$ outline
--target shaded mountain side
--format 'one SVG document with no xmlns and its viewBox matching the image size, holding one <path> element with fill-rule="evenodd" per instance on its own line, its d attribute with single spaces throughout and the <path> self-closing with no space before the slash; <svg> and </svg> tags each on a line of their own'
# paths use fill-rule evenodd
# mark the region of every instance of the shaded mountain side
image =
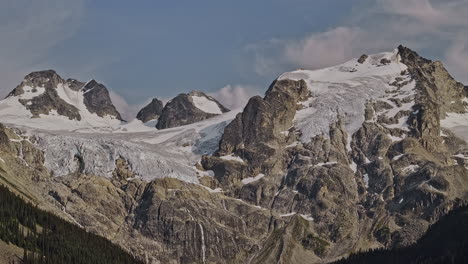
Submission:
<svg viewBox="0 0 468 264">
<path fill-rule="evenodd" d="M 157 122 L 156 128 L 161 129 L 170 128 L 190 124 L 210 118 L 220 114 L 228 112 L 229 110 L 212 97 L 205 94 L 199 91 L 193 91 L 186 94 L 179 94 L 165 105 Z M 200 97 L 205 105 L 198 105 L 196 99 Z M 210 104 L 207 108 L 207 104 Z"/>
<path fill-rule="evenodd" d="M 7 244 L 11 244 L 23 249 L 23 253 L 20 261 L 14 263 L 30 264 L 53 263 L 84 263 L 88 264 L 93 263 L 126 263 L 143 263 L 132 256 L 119 247 L 104 238 L 88 232 L 83 229 L 60 218 L 53 214 L 44 211 L 23 200 L 18 196 L 9 191 L 5 186 L 0 185 L 0 240 Z M 10 252 L 0 252 L 1 255 L 8 255 Z"/>
<path fill-rule="evenodd" d="M 145 123 L 151 120 L 153 120 L 158 119 L 161 114 L 164 107 L 162 101 L 157 99 L 158 98 L 153 98 L 151 102 L 140 110 L 137 114 L 136 118 L 141 121 Z"/>
<path fill-rule="evenodd" d="M 450 212 L 429 228 L 427 232 L 414 244 L 410 246 L 402 248 L 386 249 L 378 249 L 367 252 L 353 254 L 347 258 L 334 262 L 334 264 L 343 264 L 390 263 L 422 263 L 426 264 L 447 263 L 468 263 L 468 207 L 466 205 Z"/>
<path fill-rule="evenodd" d="M 96 80 L 92 80 L 86 84 L 82 89 L 84 97 L 84 103 L 90 113 L 96 113 L 99 117 L 103 117 L 107 115 L 114 116 L 119 120 L 123 120 L 120 114 L 116 109 L 112 102 L 110 97 L 109 92 L 106 87 L 102 84 L 95 81 Z"/>
</svg>

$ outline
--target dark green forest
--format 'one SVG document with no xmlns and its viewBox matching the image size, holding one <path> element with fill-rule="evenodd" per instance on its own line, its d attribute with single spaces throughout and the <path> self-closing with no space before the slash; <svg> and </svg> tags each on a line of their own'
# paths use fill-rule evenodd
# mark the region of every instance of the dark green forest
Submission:
<svg viewBox="0 0 468 264">
<path fill-rule="evenodd" d="M 0 239 L 7 243 L 10 243 L 24 249 L 22 260 L 16 263 L 33 264 L 59 264 L 68 263 L 73 264 L 84 263 L 88 264 L 93 263 L 111 263 L 115 264 L 122 263 L 143 263 L 130 255 L 118 246 L 113 244 L 104 238 L 85 231 L 81 228 L 60 218 L 52 214 L 39 209 L 8 190 L 5 186 L 0 185 Z"/>
<path fill-rule="evenodd" d="M 444 263 L 468 263 L 468 206 L 464 206 L 451 212 L 432 225 L 423 237 L 416 243 L 408 247 L 389 249 L 391 250 L 380 249 L 354 254 L 345 259 L 335 262 L 335 264 L 358 264 L 377 263 L 381 264 L 392 263 L 403 263 L 407 264 L 414 263 L 429 264 Z"/>
</svg>

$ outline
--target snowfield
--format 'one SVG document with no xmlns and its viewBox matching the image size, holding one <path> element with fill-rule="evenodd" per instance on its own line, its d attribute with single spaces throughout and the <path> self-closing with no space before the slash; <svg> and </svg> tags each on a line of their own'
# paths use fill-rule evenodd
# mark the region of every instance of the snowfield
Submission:
<svg viewBox="0 0 468 264">
<path fill-rule="evenodd" d="M 119 158 L 126 159 L 132 171 L 136 173 L 136 178 L 148 181 L 158 178 L 170 177 L 198 184 L 197 171 L 194 166 L 200 159 L 202 154 L 212 154 L 217 148 L 224 129 L 240 110 L 238 109 L 198 123 L 169 129 L 159 130 L 153 127 L 148 127 L 138 120 L 121 126 L 85 129 L 87 128 L 70 131 L 62 130 L 47 130 L 27 127 L 20 125 L 13 125 L 24 131 L 24 135 L 30 137 L 35 136 L 37 140 L 36 146 L 45 152 L 45 166 L 56 176 L 63 176 L 80 170 L 84 173 L 110 177 L 115 168 L 115 161 Z M 84 168 L 80 168 L 79 158 L 83 161 Z"/>
<path fill-rule="evenodd" d="M 217 103 L 213 101 L 208 99 L 207 97 L 201 96 L 191 96 L 194 106 L 199 109 L 206 113 L 218 114 L 222 114 L 222 112 Z"/>
<path fill-rule="evenodd" d="M 357 58 L 340 65 L 328 68 L 317 70 L 298 70 L 282 74 L 278 79 L 304 80 L 307 84 L 308 88 L 311 92 L 312 96 L 308 101 L 302 102 L 304 108 L 298 111 L 295 117 L 295 127 L 302 132 L 301 142 L 309 142 L 312 137 L 321 134 L 328 136 L 329 130 L 329 125 L 337 121 L 338 117 L 344 117 L 346 129 L 350 136 L 359 129 L 364 121 L 364 113 L 366 101 L 379 98 L 384 96 L 386 91 L 396 89 L 389 84 L 394 82 L 396 77 L 402 77 L 401 72 L 407 69 L 406 65 L 402 64 L 396 50 L 391 52 L 370 55 L 363 64 L 358 63 Z M 382 59 L 390 61 L 388 63 L 381 63 Z M 404 107 L 411 107 L 411 105 L 407 105 Z M 414 86 L 409 88 L 411 91 Z"/>
</svg>

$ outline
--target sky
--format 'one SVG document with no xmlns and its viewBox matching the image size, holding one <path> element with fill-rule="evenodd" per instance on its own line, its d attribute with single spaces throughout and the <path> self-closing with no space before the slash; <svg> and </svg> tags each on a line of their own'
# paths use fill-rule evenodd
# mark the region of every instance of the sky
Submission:
<svg viewBox="0 0 468 264">
<path fill-rule="evenodd" d="M 468 85 L 468 0 L 245 0 L 188 0 L 168 1 L 164 0 L 112 1 L 83 0 L 0 0 L 0 96 L 4 96 L 20 83 L 26 74 L 36 70 L 54 69 L 64 78 L 73 78 L 83 81 L 94 79 L 106 85 L 110 91 L 114 103 L 127 119 L 135 114 L 138 109 L 154 97 L 167 100 L 179 94 L 195 90 L 201 90 L 217 98 L 229 108 L 242 107 L 250 96 L 264 93 L 272 81 L 283 72 L 298 68 L 317 69 L 338 64 L 361 55 L 391 50 L 402 44 L 433 60 L 441 60 L 456 79 Z"/>
</svg>

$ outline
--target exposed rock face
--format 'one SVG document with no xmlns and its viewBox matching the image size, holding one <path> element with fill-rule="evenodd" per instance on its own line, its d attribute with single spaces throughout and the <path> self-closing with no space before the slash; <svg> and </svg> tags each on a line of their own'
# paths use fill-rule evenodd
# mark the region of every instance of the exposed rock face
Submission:
<svg viewBox="0 0 468 264">
<path fill-rule="evenodd" d="M 167 103 L 162 111 L 161 115 L 158 120 L 156 127 L 160 129 L 175 127 L 189 124 L 210 118 L 222 113 L 230 111 L 213 98 L 199 91 L 193 91 L 187 94 L 180 94 Z M 204 98 L 204 100 L 213 103 L 216 111 L 212 112 L 197 107 L 194 101 L 194 97 Z"/>
<path fill-rule="evenodd" d="M 153 120 L 158 119 L 161 114 L 162 114 L 163 108 L 164 107 L 162 101 L 161 101 L 156 98 L 154 98 L 150 103 L 141 109 L 138 113 L 136 117 L 139 121 L 140 120 L 145 123 L 151 120 Z"/>
<path fill-rule="evenodd" d="M 399 51 L 403 63 L 407 65 L 411 76 L 416 80 L 418 93 L 416 99 L 415 111 L 418 112 L 412 118 L 414 132 L 429 150 L 436 150 L 440 145 L 440 119 L 444 118 L 447 112 L 452 112 L 465 113 L 465 106 L 463 102 L 465 87 L 460 83 L 455 81 L 439 61 L 434 62 L 421 57 L 415 52 L 407 48 L 400 46 Z"/>
<path fill-rule="evenodd" d="M 297 103 L 306 99 L 309 95 L 306 85 L 304 81 L 295 81 L 285 80 L 283 81 L 275 81 L 268 90 L 264 99 L 258 96 L 253 97 L 250 99 L 243 112 L 237 115 L 235 119 L 226 127 L 221 141 L 217 156 L 233 154 L 247 161 L 251 171 L 248 175 L 242 171 L 235 168 L 232 171 L 233 175 L 226 174 L 221 171 L 231 171 L 225 168 L 224 170 L 215 169 L 215 176 L 220 182 L 227 183 L 234 183 L 263 171 L 277 173 L 284 168 L 276 168 L 279 151 L 287 144 L 287 139 L 281 131 L 286 131 L 292 127 L 292 121 L 296 112 L 299 107 Z M 218 166 L 216 160 L 223 162 L 218 157 L 205 157 L 204 162 L 208 169 L 212 169 Z"/>
<path fill-rule="evenodd" d="M 103 117 L 107 115 L 113 116 L 120 120 L 122 120 L 120 113 L 117 111 L 110 98 L 109 92 L 105 86 L 99 83 L 94 80 L 89 81 L 82 89 L 84 96 L 84 103 L 89 111 L 92 113 L 96 113 L 98 116 Z"/>
<path fill-rule="evenodd" d="M 360 56 L 358 60 L 358 63 L 362 63 L 361 64 L 365 62 L 368 57 L 368 55 L 364 54 Z"/>
</svg>

